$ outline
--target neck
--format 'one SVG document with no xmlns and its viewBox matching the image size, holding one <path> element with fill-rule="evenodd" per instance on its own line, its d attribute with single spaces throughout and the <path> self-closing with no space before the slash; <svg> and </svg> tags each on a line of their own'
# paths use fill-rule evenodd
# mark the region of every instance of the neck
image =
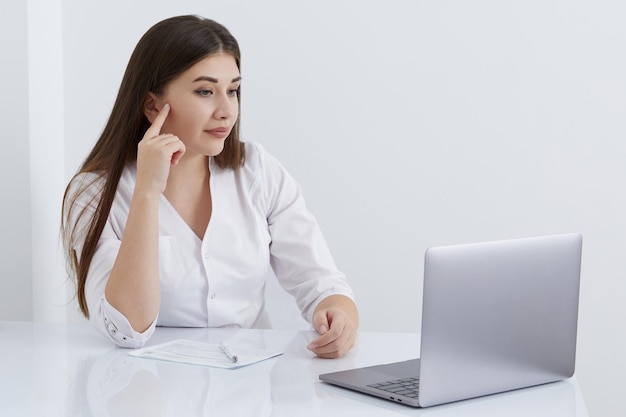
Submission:
<svg viewBox="0 0 626 417">
<path fill-rule="evenodd" d="M 184 155 L 179 161 L 177 165 L 171 167 L 167 183 L 167 189 L 184 189 L 199 183 L 204 183 L 209 175 L 210 174 L 208 166 L 208 157 L 204 156 L 191 157 L 187 158 Z"/>
</svg>

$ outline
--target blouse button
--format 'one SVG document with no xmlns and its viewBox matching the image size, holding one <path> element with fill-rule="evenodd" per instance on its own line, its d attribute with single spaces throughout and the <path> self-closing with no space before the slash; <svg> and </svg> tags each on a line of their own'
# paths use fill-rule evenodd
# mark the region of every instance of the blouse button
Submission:
<svg viewBox="0 0 626 417">
<path fill-rule="evenodd" d="M 213 292 L 210 296 L 210 300 L 211 298 L 212 300 L 216 298 L 216 294 L 214 293 Z"/>
</svg>

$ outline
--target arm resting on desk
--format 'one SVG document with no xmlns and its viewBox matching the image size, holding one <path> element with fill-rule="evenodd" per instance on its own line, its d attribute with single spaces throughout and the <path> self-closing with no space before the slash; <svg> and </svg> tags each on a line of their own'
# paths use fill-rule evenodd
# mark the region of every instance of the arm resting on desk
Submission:
<svg viewBox="0 0 626 417">
<path fill-rule="evenodd" d="M 316 308 L 313 317 L 313 326 L 321 336 L 310 343 L 308 348 L 317 355 L 323 358 L 337 358 L 342 356 L 350 350 L 354 346 L 356 333 L 358 326 L 359 320 L 357 308 L 353 300 L 346 296 L 340 295 L 331 295 L 320 302 Z"/>
</svg>

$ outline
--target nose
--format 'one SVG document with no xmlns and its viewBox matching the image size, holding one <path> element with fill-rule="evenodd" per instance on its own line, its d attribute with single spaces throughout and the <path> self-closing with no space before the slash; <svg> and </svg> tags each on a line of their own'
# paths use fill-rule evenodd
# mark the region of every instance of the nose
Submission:
<svg viewBox="0 0 626 417">
<path fill-rule="evenodd" d="M 233 97 L 226 94 L 224 95 L 220 94 L 214 114 L 215 118 L 220 120 L 229 119 L 236 117 L 238 110 L 238 102 L 237 97 Z"/>
</svg>

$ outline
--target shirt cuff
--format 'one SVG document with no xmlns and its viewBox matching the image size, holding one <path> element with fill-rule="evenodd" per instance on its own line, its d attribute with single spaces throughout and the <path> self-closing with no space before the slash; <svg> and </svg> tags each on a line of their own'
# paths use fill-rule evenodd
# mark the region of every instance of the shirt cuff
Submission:
<svg viewBox="0 0 626 417">
<path fill-rule="evenodd" d="M 327 291 L 320 295 L 317 299 L 309 308 L 306 314 L 305 320 L 314 328 L 313 318 L 315 311 L 320 303 L 326 298 L 333 295 L 341 295 L 346 297 L 352 300 L 356 304 L 355 296 L 352 291 L 345 290 L 341 290 L 333 289 L 334 290 Z"/>
<path fill-rule="evenodd" d="M 139 348 L 143 346 L 152 335 L 156 327 L 157 316 L 148 329 L 141 333 L 134 330 L 125 316 L 115 308 L 106 300 L 105 296 L 102 296 L 101 303 L 101 317 L 99 318 L 104 327 L 104 332 L 107 337 L 120 347 L 131 348 Z"/>
</svg>

